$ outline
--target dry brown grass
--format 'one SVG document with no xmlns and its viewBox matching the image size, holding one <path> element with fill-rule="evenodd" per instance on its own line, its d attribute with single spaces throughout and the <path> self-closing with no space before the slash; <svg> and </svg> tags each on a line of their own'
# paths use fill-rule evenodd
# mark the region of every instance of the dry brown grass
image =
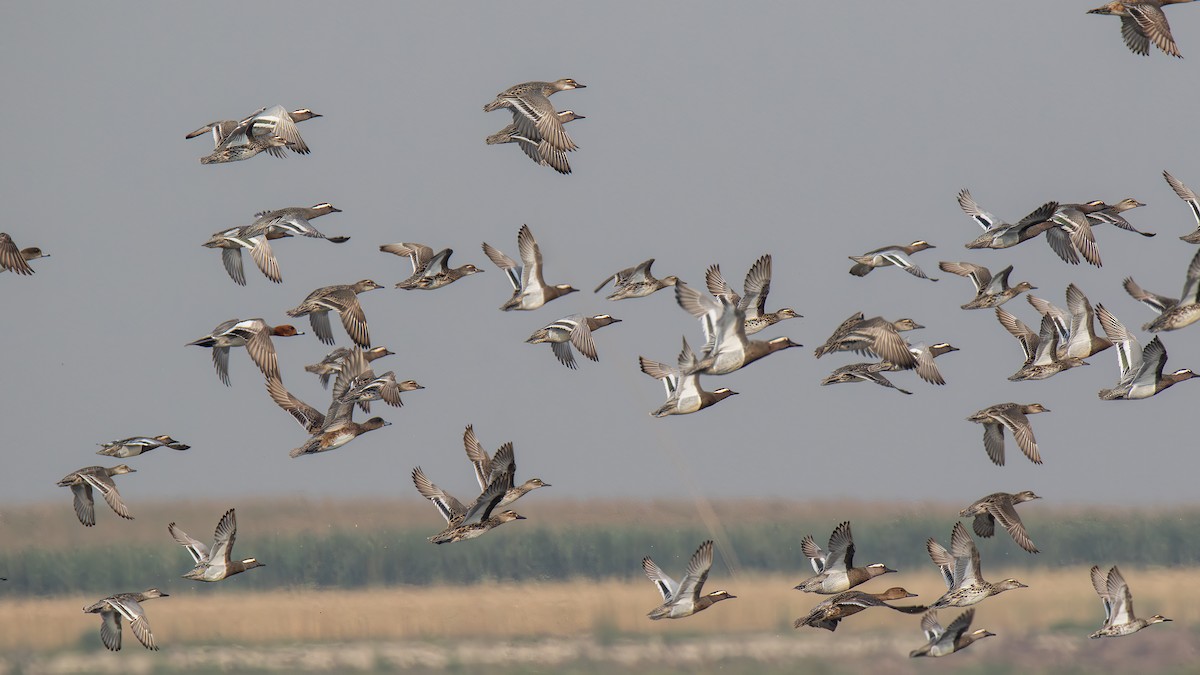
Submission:
<svg viewBox="0 0 1200 675">
<path fill-rule="evenodd" d="M 272 591 L 245 595 L 211 594 L 202 586 L 187 587 L 168 598 L 145 603 L 148 617 L 160 644 L 211 643 L 253 645 L 292 642 L 455 640 L 466 634 L 486 640 L 556 636 L 709 634 L 792 633 L 791 622 L 823 598 L 790 590 L 801 579 L 789 576 L 744 576 L 733 579 L 714 573 L 708 589 L 725 588 L 739 597 L 686 620 L 651 622 L 644 615 L 656 605 L 657 595 L 649 582 L 598 582 L 487 584 L 468 587 L 412 587 L 351 591 Z M 1021 572 L 1021 580 L 1032 587 L 1008 592 L 979 606 L 975 625 L 1003 635 L 1021 635 L 1057 627 L 1079 637 L 1100 624 L 1103 614 L 1084 568 Z M 70 596 L 44 599 L 16 599 L 0 604 L 0 653 L 20 648 L 37 651 L 59 649 L 79 643 L 81 635 L 98 633 L 98 619 L 79 610 L 96 599 Z M 1137 611 L 1146 614 L 1161 613 L 1178 621 L 1175 626 L 1195 625 L 1200 619 L 1200 590 L 1194 582 L 1195 569 L 1123 569 L 1135 595 Z M 852 618 L 829 639 L 833 644 L 875 633 L 901 633 L 921 642 L 916 620 L 891 611 L 873 610 Z M 868 585 L 867 590 L 879 590 L 899 584 L 921 596 L 912 600 L 930 603 L 945 589 L 931 567 L 910 573 L 889 575 Z M 1003 568 L 988 571 L 989 578 L 1004 578 Z M 952 609 L 942 622 L 958 614 Z"/>
</svg>

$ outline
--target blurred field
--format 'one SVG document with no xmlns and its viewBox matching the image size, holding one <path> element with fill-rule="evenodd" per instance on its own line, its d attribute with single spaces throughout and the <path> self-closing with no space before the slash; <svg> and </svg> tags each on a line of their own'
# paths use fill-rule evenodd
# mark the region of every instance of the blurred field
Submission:
<svg viewBox="0 0 1200 675">
<path fill-rule="evenodd" d="M 1024 521 L 1043 553 L 1028 556 L 1003 535 L 980 542 L 985 577 L 994 581 L 1010 576 L 1030 585 L 979 605 L 974 625 L 1000 634 L 946 660 L 909 660 L 906 653 L 923 643 L 918 618 L 880 609 L 854 616 L 835 633 L 790 626 L 822 597 L 791 590 L 809 572 L 798 546 L 807 532 L 823 543 L 836 522 L 853 520 L 859 564 L 881 561 L 901 570 L 865 585 L 876 592 L 897 584 L 919 595 L 911 604 L 930 603 L 945 590 L 923 547 L 925 536 L 946 540 L 959 504 L 765 501 L 673 502 L 564 500 L 532 495 L 521 502 L 525 520 L 472 543 L 437 548 L 424 540 L 441 525 L 431 506 L 420 500 L 269 501 L 140 503 L 132 506 L 137 521 L 123 521 L 102 510 L 96 528 L 79 527 L 65 492 L 60 503 L 9 508 L 0 515 L 0 574 L 10 578 L 0 586 L 0 673 L 149 672 L 445 672 L 590 674 L 633 669 L 640 673 L 869 673 L 877 675 L 941 672 L 993 673 L 1200 672 L 1200 589 L 1195 582 L 1200 545 L 1193 535 L 1200 508 L 1132 509 L 1063 508 L 1038 501 L 1023 507 Z M 739 597 L 686 620 L 651 622 L 644 616 L 659 600 L 637 563 L 649 553 L 672 574 L 679 574 L 698 542 L 716 538 L 719 552 L 707 588 L 728 590 Z M 180 580 L 191 559 L 165 532 L 171 520 L 204 540 L 222 510 L 238 508 L 239 532 L 235 554 L 261 558 L 268 566 L 212 586 Z M 99 619 L 80 610 L 105 594 L 158 586 L 172 595 L 145 605 L 162 653 L 145 652 L 129 635 L 120 654 L 104 652 L 98 637 Z M 1104 618 L 1086 571 L 1091 562 L 1120 565 L 1133 590 L 1139 614 L 1161 613 L 1176 620 L 1123 639 L 1091 641 L 1086 637 Z M 947 624 L 958 611 L 941 615 Z"/>
<path fill-rule="evenodd" d="M 799 577 L 746 575 L 735 578 L 713 573 L 708 589 L 725 588 L 739 597 L 686 620 L 651 622 L 644 614 L 656 605 L 657 595 L 648 581 L 629 582 L 501 583 L 456 587 L 385 588 L 349 591 L 305 590 L 213 594 L 208 587 L 173 588 L 171 597 L 145 603 L 162 654 L 147 654 L 128 636 L 119 663 L 128 668 L 148 657 L 160 666 L 184 670 L 233 664 L 233 670 L 282 668 L 281 664 L 322 663 L 340 669 L 366 671 L 399 667 L 435 670 L 497 661 L 533 672 L 558 664 L 625 659 L 652 662 L 663 668 L 684 667 L 705 650 L 717 650 L 715 658 L 765 665 L 802 657 L 823 661 L 843 654 L 847 673 L 874 661 L 877 673 L 910 673 L 907 652 L 923 642 L 916 617 L 877 608 L 846 620 L 836 633 L 793 629 L 790 623 L 822 598 L 792 590 Z M 1089 641 L 1085 635 L 1101 623 L 1103 613 L 1084 568 L 1063 570 L 1021 570 L 1020 577 L 1030 588 L 1011 591 L 978 606 L 975 624 L 999 634 L 951 659 L 959 665 L 1013 659 L 1018 643 L 1031 654 L 1042 650 L 1044 665 L 1113 668 L 1113 659 L 1150 659 L 1146 673 L 1197 663 L 1195 626 L 1200 622 L 1200 591 L 1194 580 L 1195 570 L 1125 568 L 1140 613 L 1161 613 L 1176 620 L 1121 640 Z M 80 612 L 94 597 L 14 598 L 1 603 L 0 664 L 40 663 L 48 673 L 72 670 L 71 650 L 82 650 L 105 664 L 115 660 L 100 649 L 97 617 Z M 921 596 L 911 601 L 929 603 L 945 589 L 932 566 L 875 580 L 866 587 L 874 591 L 898 584 Z M 1018 572 L 985 569 L 994 580 Z M 459 645 L 467 635 L 479 644 Z M 944 624 L 958 612 L 943 612 Z"/>
<path fill-rule="evenodd" d="M 136 520 L 123 523 L 100 503 L 97 527 L 82 529 L 75 518 L 69 491 L 62 490 L 61 501 L 6 508 L 0 514 L 0 536 L 8 553 L 29 549 L 53 550 L 70 549 L 116 534 L 126 544 L 161 542 L 168 520 L 201 532 L 212 529 L 221 513 L 232 506 L 238 508 L 239 526 L 278 536 L 325 533 L 335 529 L 371 531 L 421 528 L 437 531 L 440 520 L 430 503 L 416 496 L 392 499 L 353 499 L 331 500 L 291 499 L 181 500 L 166 502 L 127 502 Z M 567 500 L 538 492 L 522 501 L 523 512 L 554 515 L 538 522 L 539 526 L 562 529 L 635 524 L 647 527 L 696 527 L 697 507 L 692 501 L 618 500 Z M 827 521 L 833 525 L 845 519 L 879 519 L 882 512 L 892 517 L 925 517 L 957 510 L 965 505 L 926 503 L 885 504 L 862 501 L 721 500 L 710 505 L 719 521 L 743 524 L 786 522 Z"/>
</svg>

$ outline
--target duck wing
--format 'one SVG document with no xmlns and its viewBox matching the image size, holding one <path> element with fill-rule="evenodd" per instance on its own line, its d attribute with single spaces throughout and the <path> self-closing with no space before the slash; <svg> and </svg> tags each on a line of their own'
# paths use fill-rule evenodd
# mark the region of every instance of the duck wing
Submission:
<svg viewBox="0 0 1200 675">
<path fill-rule="evenodd" d="M 246 281 L 240 248 L 221 248 L 222 262 L 230 277 L 239 285 L 246 286 Z"/>
<path fill-rule="evenodd" d="M 95 525 L 95 517 L 94 502 L 92 488 L 85 482 L 81 482 L 71 485 L 74 501 L 73 499 L 74 508 L 78 518 L 83 525 L 90 527 Z"/>
<path fill-rule="evenodd" d="M 410 258 L 414 274 L 424 271 L 428 264 L 434 253 L 431 247 L 418 243 L 400 242 L 399 243 L 380 245 L 380 251 Z"/>
<path fill-rule="evenodd" d="M 649 556 L 642 559 L 642 567 L 647 577 L 653 582 L 660 593 L 664 602 L 669 602 L 674 598 L 678 596 L 679 586 L 678 582 L 661 570 L 653 561 Z"/>
<path fill-rule="evenodd" d="M 1146 291 L 1135 282 L 1132 277 L 1127 277 L 1123 282 L 1123 286 L 1129 295 L 1138 301 L 1149 307 L 1153 310 L 1161 314 L 1180 303 L 1179 299 L 1171 298 Z"/>
<path fill-rule="evenodd" d="M 425 475 L 419 466 L 412 470 L 412 480 L 420 495 L 432 501 L 448 524 L 466 513 L 466 508 L 455 498 L 431 482 Z"/>
<path fill-rule="evenodd" d="M 1034 333 L 1025 323 L 1001 307 L 997 307 L 995 311 L 996 318 L 1001 324 L 1020 344 L 1025 355 L 1025 364 L 1032 363 L 1037 353 L 1040 342 L 1039 335 Z"/>
<path fill-rule="evenodd" d="M 745 311 L 748 319 L 758 318 L 766 314 L 765 307 L 765 302 L 769 292 L 772 273 L 772 258 L 770 254 L 765 254 L 754 263 L 748 272 L 744 281 L 744 291 L 745 295 L 738 304 L 739 308 Z"/>
<path fill-rule="evenodd" d="M 179 529 L 173 521 L 168 526 L 169 532 L 174 539 L 189 552 L 196 564 L 206 563 L 210 560 L 208 548 L 205 544 L 189 535 L 180 528 Z"/>
<path fill-rule="evenodd" d="M 1012 501 L 1005 499 L 991 502 L 987 505 L 989 515 L 993 517 L 1005 528 L 1016 543 L 1029 553 L 1037 553 L 1038 550 L 1029 537 Z"/>
<path fill-rule="evenodd" d="M 1126 328 L 1123 324 L 1102 305 L 1097 305 L 1095 310 L 1102 328 L 1108 339 L 1112 342 L 1116 349 L 1120 374 L 1119 386 L 1129 384 L 1140 370 L 1143 357 L 1143 351 L 1139 342 Z"/>
<path fill-rule="evenodd" d="M 1163 171 L 1163 176 L 1178 197 L 1186 202 L 1191 210 L 1198 226 L 1200 226 L 1200 200 L 1193 191 L 1167 171 Z"/>
<path fill-rule="evenodd" d="M 985 232 L 993 228 L 1007 226 L 992 214 L 982 210 L 975 201 L 968 189 L 962 189 L 958 194 L 957 198 L 961 209 L 979 225 Z"/>
<path fill-rule="evenodd" d="M 587 317 L 577 316 L 574 320 L 574 324 L 571 328 L 570 333 L 570 343 L 574 345 L 584 356 L 593 361 L 598 361 L 598 357 L 592 336 L 592 333 L 587 321 Z"/>
<path fill-rule="evenodd" d="M 275 403 L 294 418 L 309 434 L 316 434 L 324 428 L 326 416 L 311 406 L 301 401 L 289 392 L 278 378 L 267 378 L 267 389 L 270 396 Z"/>
<path fill-rule="evenodd" d="M 483 253 L 499 268 L 506 273 L 515 291 L 520 291 L 522 287 L 522 268 L 517 263 L 502 252 L 496 249 L 489 244 L 485 242 L 482 245 Z"/>
<path fill-rule="evenodd" d="M 121 498 L 112 477 L 105 474 L 84 473 L 79 476 L 95 490 L 99 491 L 113 511 L 123 518 L 132 520 L 133 519 Z"/>
<path fill-rule="evenodd" d="M 992 283 L 992 276 L 989 270 L 985 267 L 967 262 L 955 262 L 943 261 L 939 263 L 939 269 L 948 273 L 969 278 L 975 287 L 977 295 L 983 292 Z M 1011 265 L 1008 269 L 1011 271 Z"/>
<path fill-rule="evenodd" d="M 477 481 L 481 491 L 485 490 L 491 481 L 490 477 L 492 469 L 492 459 L 477 438 L 472 425 L 467 425 L 464 434 L 464 445 L 466 454 L 474 469 Z"/>
<path fill-rule="evenodd" d="M 1111 624 L 1112 612 L 1112 601 L 1108 594 L 1107 579 L 1105 574 L 1101 571 L 1099 567 L 1094 565 L 1090 570 L 1090 577 L 1095 590 L 1102 601 L 1105 612 L 1105 618 L 1104 625 L 1107 626 Z"/>
<path fill-rule="evenodd" d="M 1013 435 L 1018 446 L 1027 457 L 1036 464 L 1041 464 L 1042 460 L 1032 430 L 1031 425 L 1025 413 L 1015 408 L 995 412 L 994 417 L 1004 425 Z"/>
<path fill-rule="evenodd" d="M 1161 7 L 1157 3 L 1144 2 L 1124 4 L 1128 16 L 1134 21 L 1144 36 L 1143 40 L 1148 39 L 1154 42 L 1157 47 L 1168 55 L 1183 58 L 1173 38 L 1167 18 Z M 1127 44 L 1133 49 L 1133 45 L 1127 40 Z"/>
<path fill-rule="evenodd" d="M 706 270 L 705 281 L 710 294 L 716 297 L 724 296 L 729 297 L 732 303 L 736 305 L 741 303 L 741 298 L 732 288 L 724 278 L 720 270 L 719 264 L 713 264 Z"/>
<path fill-rule="evenodd" d="M 210 560 L 215 561 L 222 561 L 227 565 L 230 561 L 231 553 L 236 537 L 236 531 L 237 527 L 235 509 L 230 509 L 223 514 L 214 531 L 214 543 Z"/>
<path fill-rule="evenodd" d="M 713 560 L 713 540 L 704 541 L 690 559 L 685 575 L 680 584 L 678 596 L 682 598 L 690 598 L 694 601 L 698 601 L 704 584 L 710 571 Z"/>
</svg>

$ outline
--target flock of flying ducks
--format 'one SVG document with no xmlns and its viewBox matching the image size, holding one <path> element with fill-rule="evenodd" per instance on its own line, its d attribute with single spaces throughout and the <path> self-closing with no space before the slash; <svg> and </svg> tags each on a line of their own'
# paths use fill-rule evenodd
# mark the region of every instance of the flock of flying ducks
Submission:
<svg viewBox="0 0 1200 675">
<path fill-rule="evenodd" d="M 372 343 L 359 294 L 384 287 L 368 279 L 316 289 L 287 315 L 306 316 L 321 343 L 335 344 L 329 313 L 336 313 L 354 346 L 336 348 L 319 363 L 306 366 L 332 393 L 326 413 L 297 399 L 284 386 L 272 338 L 304 335 L 290 324 L 272 325 L 261 319 L 229 319 L 189 345 L 210 348 L 218 378 L 229 386 L 229 349 L 243 346 L 264 377 L 269 397 L 307 431 L 308 439 L 290 452 L 292 458 L 333 450 L 389 423 L 378 416 L 356 423 L 352 412 L 377 400 L 400 408 L 402 393 L 424 388 L 412 380 L 398 380 L 393 370 L 377 375 L 370 363 L 393 353 Z M 790 308 L 767 311 L 773 260 L 768 253 L 751 266 L 738 294 L 715 263 L 705 271 L 706 294 L 674 276 L 654 277 L 652 258 L 607 277 L 594 291 L 613 285 L 608 300 L 640 299 L 672 286 L 677 304 L 701 323 L 701 348 L 694 351 L 685 335 L 675 366 L 639 357 L 642 372 L 664 383 L 667 399 L 652 416 L 693 414 L 737 393 L 725 387 L 705 391 L 699 377 L 727 375 L 780 350 L 801 346 L 789 338 L 751 339 L 752 335 L 799 314 Z M 1037 288 L 1025 281 L 1010 287 L 1011 265 L 996 273 L 975 263 L 945 261 L 939 269 L 972 280 L 976 295 L 962 309 L 993 309 L 999 322 L 1020 344 L 1026 360 L 1010 380 L 1041 380 L 1081 365 L 1098 352 L 1115 346 L 1120 370 L 1119 383 L 1098 393 L 1103 400 L 1144 399 L 1194 375 L 1188 369 L 1165 374 L 1166 349 L 1157 335 L 1145 347 L 1103 304 L 1093 307 L 1077 285 L 1067 286 L 1066 311 L 1030 294 L 1025 297 L 1041 317 L 1037 333 L 1000 305 Z M 801 545 L 816 574 L 795 589 L 830 596 L 794 624 L 834 630 L 842 619 L 875 606 L 922 615 L 921 626 L 929 640 L 911 656 L 945 656 L 993 634 L 985 630 L 969 631 L 976 605 L 992 595 L 1026 586 L 1011 578 L 993 584 L 982 578 L 978 548 L 961 522 L 954 525 L 949 549 L 930 538 L 926 550 L 946 581 L 948 592 L 929 606 L 896 606 L 888 602 L 914 596 L 898 586 L 876 594 L 852 589 L 892 570 L 881 563 L 856 568 L 849 521 L 834 529 L 826 551 L 806 536 Z M 1067 263 L 1102 265 L 1092 227 L 1106 223 L 1146 236 L 1120 214 L 1143 205 L 1136 200 L 1075 204 L 1048 202 L 1012 225 L 981 209 L 966 189 L 958 194 L 959 206 L 984 230 L 966 248 L 1009 248 L 1044 234 L 1052 250 Z M 535 477 L 518 484 L 512 442 L 489 454 L 468 425 L 463 440 L 480 492 L 467 505 L 430 481 L 419 465 L 411 473 L 417 492 L 434 504 L 446 525 L 428 540 L 439 545 L 475 538 L 522 516 L 506 507 L 530 491 L 550 485 Z M 945 384 L 935 358 L 959 349 L 946 343 L 911 345 L 900 333 L 925 328 L 908 317 L 892 321 L 855 312 L 815 351 L 816 356 L 848 351 L 879 357 L 879 361 L 839 366 L 822 384 L 869 382 L 899 390 L 882 373 L 912 370 L 930 384 Z M 566 153 L 578 149 L 562 126 L 583 116 L 552 108 L 550 94 L 585 87 L 571 79 L 522 83 L 500 93 L 484 110 L 509 109 L 514 122 L 486 139 L 488 144 L 516 143 L 531 160 L 569 174 Z M 283 283 L 271 240 L 300 236 L 343 244 L 349 237 L 323 235 L 310 221 L 340 211 L 328 203 L 259 212 L 250 224 L 221 230 L 202 245 L 221 250 L 223 267 L 234 282 L 246 286 L 243 250 L 271 282 Z M 295 125 L 321 116 L 309 110 L 271 106 L 242 119 L 212 122 L 187 135 L 187 139 L 211 133 L 215 145 L 203 164 L 243 161 L 264 152 L 277 157 L 311 152 Z M 517 232 L 517 261 L 485 241 L 481 250 L 511 282 L 512 295 L 499 309 L 531 311 L 578 289 L 545 281 L 542 254 L 528 225 Z M 642 568 L 661 594 L 662 603 L 648 614 L 651 619 L 684 618 L 734 596 L 723 590 L 702 594 L 713 560 L 713 541 L 706 541 L 695 551 L 680 582 L 672 579 L 647 556 Z M 185 578 L 213 583 L 264 564 L 256 559 L 232 557 L 237 524 L 234 508 L 220 518 L 210 547 L 170 522 L 169 535 L 191 555 L 194 565 Z M 1031 462 L 1042 462 L 1027 415 L 1049 411 L 1040 404 L 1001 403 L 982 409 L 967 419 L 984 425 L 984 447 L 993 463 L 1003 465 L 1005 428 Z M 434 291 L 483 270 L 472 265 L 450 266 L 451 249 L 402 242 L 380 246 L 380 251 L 408 258 L 413 272 L 395 288 Z M 101 615 L 101 638 L 107 649 L 120 650 L 123 621 L 147 649 L 158 649 L 140 602 L 168 595 L 153 587 L 142 593 L 116 593 L 84 609 Z M 609 315 L 572 314 L 538 328 L 526 342 L 548 343 L 561 364 L 576 369 L 575 351 L 598 361 L 593 332 L 621 320 Z M 1126 292 L 1159 314 L 1142 329 L 1151 332 L 1178 330 L 1200 319 L 1200 252 L 1189 265 L 1181 299 L 1153 294 L 1126 278 Z M 95 525 L 94 492 L 99 492 L 117 516 L 132 519 L 113 478 L 136 470 L 123 463 L 114 467 L 88 466 L 66 476 L 57 484 L 72 489 L 76 514 L 83 526 Z M 979 537 L 991 537 L 998 521 L 1025 551 L 1038 553 L 1014 507 L 1039 496 L 1027 492 L 990 494 L 961 511 Z M 1145 53 L 1148 39 L 1170 54 L 1177 54 L 1158 0 L 1110 4 L 1093 12 L 1121 15 L 1123 35 L 1133 52 Z M 1127 584 L 1115 565 L 1106 575 L 1094 566 L 1090 575 L 1106 611 L 1105 623 L 1091 637 L 1128 635 L 1166 617 L 1136 618 Z M 862 277 L 877 269 L 895 266 L 918 278 L 935 281 L 908 258 L 935 246 L 919 239 L 907 245 L 888 245 L 852 257 L 851 274 Z M 129 438 L 102 444 L 101 455 L 128 459 L 160 447 L 187 451 L 188 446 L 164 435 Z M 38 248 L 19 249 L 8 234 L 0 233 L 0 270 L 31 276 L 31 261 L 48 256 Z M 1164 171 L 1168 184 L 1189 206 L 1199 226 L 1182 240 L 1200 244 L 1200 199 L 1180 181 Z M 971 606 L 943 629 L 936 610 Z M 1097 317 L 1105 337 L 1094 331 Z"/>
</svg>

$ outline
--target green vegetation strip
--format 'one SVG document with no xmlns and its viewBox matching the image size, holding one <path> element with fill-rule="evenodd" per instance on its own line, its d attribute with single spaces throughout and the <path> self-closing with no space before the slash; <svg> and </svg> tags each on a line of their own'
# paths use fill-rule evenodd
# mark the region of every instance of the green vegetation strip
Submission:
<svg viewBox="0 0 1200 675">
<path fill-rule="evenodd" d="M 395 585 L 466 584 L 493 581 L 563 580 L 575 577 L 630 578 L 641 574 L 640 559 L 649 554 L 670 570 L 681 567 L 700 542 L 713 535 L 699 528 L 598 525 L 547 528 L 525 521 L 505 526 L 481 539 L 436 547 L 425 540 L 433 529 L 362 530 L 334 528 L 325 533 L 291 533 L 255 538 L 238 537 L 234 554 L 263 560 L 268 567 L 238 576 L 226 589 L 244 591 L 295 587 L 354 588 Z M 1028 531 L 1042 552 L 1033 556 L 1018 549 L 999 526 L 997 538 L 979 541 L 986 569 L 1041 567 L 1119 563 L 1132 566 L 1188 566 L 1200 563 L 1200 537 L 1194 536 L 1197 511 L 1149 512 L 1130 517 L 1038 514 L 1037 503 L 1024 509 Z M 164 531 L 161 544 L 82 546 L 70 550 L 33 548 L 0 554 L 0 574 L 9 577 L 3 588 L 9 594 L 40 595 L 82 592 L 97 594 L 169 583 L 191 568 L 191 559 Z M 798 580 L 812 573 L 798 546 L 803 535 L 812 533 L 823 547 L 835 522 L 815 522 L 761 522 L 728 527 L 729 542 L 719 541 L 719 562 L 713 573 L 725 573 L 734 559 L 740 572 L 793 572 Z M 929 565 L 924 541 L 931 536 L 947 544 L 953 520 L 903 516 L 890 520 L 854 520 L 857 565 L 879 562 L 906 571 Z"/>
</svg>

